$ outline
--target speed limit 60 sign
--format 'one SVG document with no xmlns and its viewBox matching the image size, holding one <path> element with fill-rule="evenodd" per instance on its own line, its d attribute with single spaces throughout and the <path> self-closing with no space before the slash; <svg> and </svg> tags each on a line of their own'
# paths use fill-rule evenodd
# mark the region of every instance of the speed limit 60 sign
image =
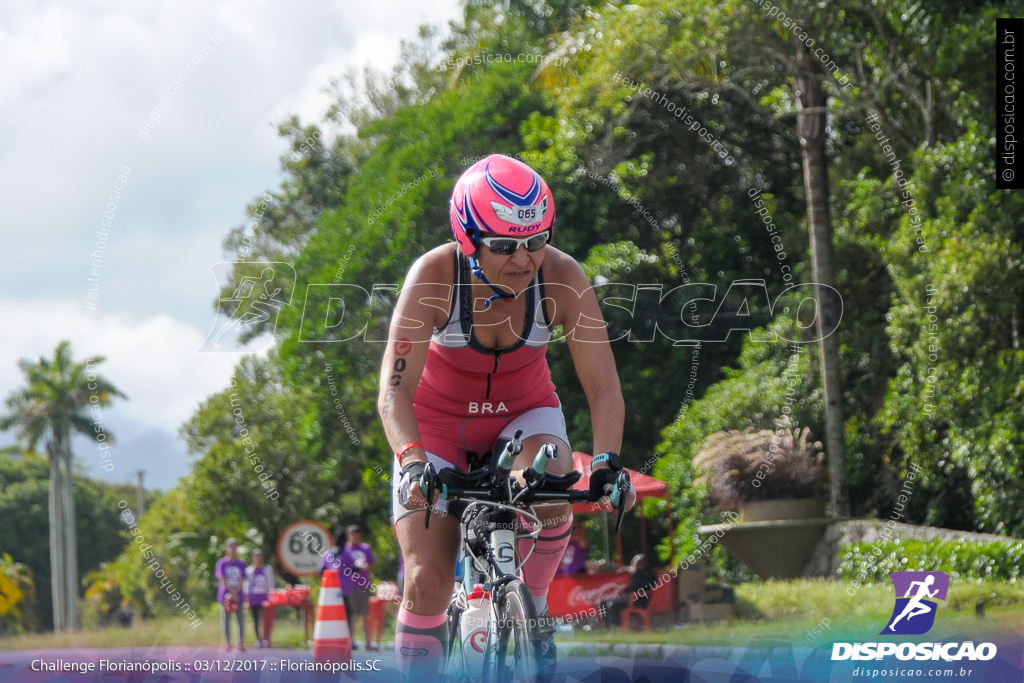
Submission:
<svg viewBox="0 0 1024 683">
<path fill-rule="evenodd" d="M 318 575 L 321 560 L 332 545 L 331 536 L 324 526 L 314 521 L 300 520 L 285 528 L 278 541 L 277 552 L 283 567 L 296 576 Z"/>
</svg>

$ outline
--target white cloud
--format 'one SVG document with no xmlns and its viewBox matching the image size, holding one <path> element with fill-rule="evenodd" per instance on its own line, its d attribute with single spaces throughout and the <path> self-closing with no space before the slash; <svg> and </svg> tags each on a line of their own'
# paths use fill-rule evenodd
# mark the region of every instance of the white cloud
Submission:
<svg viewBox="0 0 1024 683">
<path fill-rule="evenodd" d="M 15 361 L 25 358 L 35 361 L 40 356 L 51 357 L 55 347 L 63 339 L 70 339 L 75 360 L 84 360 L 90 353 L 105 356 L 107 361 L 98 370 L 129 397 L 128 401 L 117 400 L 104 412 L 117 413 L 123 420 L 176 433 L 180 425 L 192 415 L 202 400 L 227 386 L 239 353 L 196 353 L 208 332 L 160 313 L 144 318 L 136 318 L 122 314 L 91 313 L 80 306 L 64 301 L 24 303 L 0 299 L 0 312 L 6 328 L 20 333 L 0 338 L 0 386 L 10 391 L 24 383 Z"/>
<path fill-rule="evenodd" d="M 401 40 L 416 41 L 419 27 L 426 24 L 444 25 L 460 13 L 459 0 L 430 0 L 414 5 L 406 1 L 386 0 L 375 2 L 357 3 L 339 0 L 342 25 L 359 26 L 359 30 L 350 36 L 352 42 L 335 45 L 323 53 L 321 59 L 307 70 L 304 79 L 297 90 L 282 98 L 274 107 L 274 120 L 279 121 L 289 114 L 298 114 L 304 122 L 319 122 L 334 99 L 325 91 L 332 79 L 341 78 L 354 71 L 360 74 L 367 66 L 379 72 L 389 73 L 400 57 Z"/>
<path fill-rule="evenodd" d="M 414 39 L 420 23 L 443 24 L 458 13 L 458 0 L 380 0 L 370 3 L 269 0 L 255 4 L 241 0 L 187 1 L 153 7 L 128 1 L 71 3 L 52 1 L 28 5 L 9 4 L 0 10 L 0 61 L 12 65 L 0 86 L 0 175 L 6 179 L 0 206 L 10 230 L 4 245 L 13 280 L 34 281 L 27 290 L 40 297 L 62 296 L 79 285 L 69 283 L 81 278 L 80 253 L 85 253 L 118 169 L 126 165 L 134 170 L 123 200 L 120 227 L 187 240 L 198 235 L 199 226 L 218 225 L 218 238 L 243 220 L 246 200 L 279 183 L 278 159 L 285 149 L 272 124 L 293 112 L 310 121 L 319 120 L 331 101 L 323 91 L 331 79 L 369 63 L 384 71 L 398 59 L 400 39 Z M 159 122 L 142 141 L 137 131 L 158 105 L 163 107 Z M 161 94 L 174 87 L 179 73 L 188 77 L 162 106 Z M 212 48 L 193 71 L 187 67 L 205 46 Z M 218 249 L 202 258 L 205 266 L 221 258 Z M 48 275 L 40 279 L 39 259 L 44 256 Z M 214 47 L 210 36 L 222 31 L 223 41 Z M 54 248 L 66 244 L 70 251 Z"/>
<path fill-rule="evenodd" d="M 213 322 L 213 304 L 218 292 L 209 267 L 225 259 L 219 244 L 229 229 L 244 222 L 247 202 L 280 183 L 279 158 L 285 148 L 272 125 L 291 112 L 317 122 L 331 102 L 323 91 L 331 79 L 370 64 L 385 72 L 398 60 L 400 40 L 414 40 L 421 23 L 443 24 L 459 14 L 459 0 L 377 0 L 370 2 L 307 0 L 197 0 L 152 4 L 126 0 L 42 0 L 35 3 L 0 3 L 0 62 L 8 66 L 0 83 L 0 175 L 4 180 L 0 211 L 4 217 L 5 285 L 0 295 L 4 332 L 0 337 L 0 400 L 23 381 L 16 360 L 51 355 L 58 341 L 70 338 L 76 358 L 84 358 L 89 345 L 109 359 L 101 371 L 131 397 L 108 408 L 112 422 L 125 425 L 123 437 L 130 440 L 149 427 L 173 435 L 204 398 L 226 386 L 239 354 L 196 354 Z M 104 251 L 97 310 L 90 313 L 82 308 L 100 221 L 120 168 L 131 168 Z M 188 76 L 162 106 L 159 123 L 145 140 L 137 132 L 181 73 Z M 189 62 L 202 53 L 202 62 L 190 70 Z M 222 32 L 223 40 L 214 47 L 211 36 Z"/>
</svg>

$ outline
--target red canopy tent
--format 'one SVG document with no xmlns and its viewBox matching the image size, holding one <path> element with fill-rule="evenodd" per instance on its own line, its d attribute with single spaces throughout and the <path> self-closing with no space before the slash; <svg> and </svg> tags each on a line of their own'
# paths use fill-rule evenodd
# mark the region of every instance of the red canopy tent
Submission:
<svg viewBox="0 0 1024 683">
<path fill-rule="evenodd" d="M 626 468 L 637 495 L 637 501 L 640 514 L 642 551 L 647 552 L 645 518 L 639 502 L 646 498 L 665 498 L 668 502 L 668 516 L 670 532 L 669 541 L 672 549 L 672 513 L 670 491 L 668 483 L 637 471 Z M 573 488 L 578 490 L 588 490 L 591 471 L 591 463 L 593 456 L 581 452 L 573 451 L 574 468 L 583 475 Z M 591 514 L 604 510 L 595 503 L 576 503 L 573 509 L 575 513 Z M 621 567 L 622 559 L 621 539 L 617 537 L 616 542 Z"/>
</svg>

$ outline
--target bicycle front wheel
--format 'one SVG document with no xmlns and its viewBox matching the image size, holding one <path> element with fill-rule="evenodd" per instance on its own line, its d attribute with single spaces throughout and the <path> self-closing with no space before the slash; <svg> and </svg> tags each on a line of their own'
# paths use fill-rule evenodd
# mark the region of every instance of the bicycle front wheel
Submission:
<svg viewBox="0 0 1024 683">
<path fill-rule="evenodd" d="M 532 596 L 524 583 L 517 579 L 506 584 L 496 605 L 498 620 L 496 627 L 491 630 L 493 642 L 489 650 L 485 668 L 485 680 L 493 682 L 522 681 L 532 681 L 538 673 L 540 664 L 539 650 L 534 633 L 538 624 Z"/>
</svg>

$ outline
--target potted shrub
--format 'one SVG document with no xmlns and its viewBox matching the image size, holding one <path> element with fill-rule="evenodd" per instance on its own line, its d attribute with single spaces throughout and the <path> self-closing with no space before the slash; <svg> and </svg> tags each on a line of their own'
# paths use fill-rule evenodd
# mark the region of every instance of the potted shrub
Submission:
<svg viewBox="0 0 1024 683">
<path fill-rule="evenodd" d="M 827 489 L 827 470 L 821 443 L 810 439 L 810 429 L 802 428 L 754 431 L 750 429 L 742 432 L 734 430 L 714 433 L 705 439 L 703 448 L 694 459 L 695 468 L 701 473 L 697 480 L 706 484 L 711 502 L 719 508 L 739 512 L 741 521 L 755 521 L 823 515 Z"/>
<path fill-rule="evenodd" d="M 809 428 L 780 428 L 776 430 L 718 432 L 707 437 L 700 452 L 694 459 L 694 466 L 700 474 L 696 481 L 706 483 L 710 501 L 720 509 L 739 513 L 738 523 L 701 527 L 701 533 L 715 533 L 729 552 L 763 578 L 794 578 L 800 576 L 829 521 L 824 518 L 825 498 L 828 488 L 827 471 L 821 443 L 811 440 Z"/>
</svg>

